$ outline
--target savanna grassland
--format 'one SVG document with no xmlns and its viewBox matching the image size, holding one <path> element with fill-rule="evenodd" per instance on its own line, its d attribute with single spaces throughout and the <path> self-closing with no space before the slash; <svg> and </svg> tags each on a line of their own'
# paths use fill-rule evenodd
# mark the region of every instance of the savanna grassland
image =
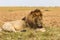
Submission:
<svg viewBox="0 0 60 40">
<path fill-rule="evenodd" d="M 43 25 L 46 30 L 45 32 L 37 31 L 36 31 L 32 29 L 26 28 L 26 32 L 15 32 L 17 33 L 13 32 L 6 32 L 4 31 L 0 32 L 0 40 L 60 40 L 60 7 L 0 7 L 0 28 L 3 24 L 3 23 L 7 21 L 18 20 L 22 18 L 30 13 L 30 11 L 37 9 L 40 9 L 43 15 L 43 19 L 42 22 L 43 20 Z"/>
</svg>

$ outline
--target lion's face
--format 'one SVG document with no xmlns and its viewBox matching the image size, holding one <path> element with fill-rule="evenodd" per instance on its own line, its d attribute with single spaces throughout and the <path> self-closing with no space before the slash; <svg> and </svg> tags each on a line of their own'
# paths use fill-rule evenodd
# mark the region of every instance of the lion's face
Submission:
<svg viewBox="0 0 60 40">
<path fill-rule="evenodd" d="M 39 21 L 41 21 L 42 19 L 40 19 L 40 17 L 42 18 L 42 14 L 41 11 L 39 9 L 36 9 L 37 10 L 31 11 L 29 15 L 27 15 L 27 17 L 23 18 L 23 20 L 25 20 L 26 21 L 26 24 L 29 24 L 27 26 L 31 27 L 31 28 L 39 28 L 39 27 L 42 28 L 42 25 L 41 22 L 39 22 Z M 40 20 L 38 21 L 38 20 Z M 40 23 L 40 25 L 39 24 Z M 39 23 L 38 23 L 39 22 Z"/>
</svg>

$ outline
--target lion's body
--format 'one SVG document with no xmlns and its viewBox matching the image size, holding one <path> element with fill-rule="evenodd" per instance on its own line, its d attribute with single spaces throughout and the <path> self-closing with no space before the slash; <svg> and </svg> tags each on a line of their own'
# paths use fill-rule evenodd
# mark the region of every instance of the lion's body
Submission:
<svg viewBox="0 0 60 40">
<path fill-rule="evenodd" d="M 12 32 L 21 31 L 25 26 L 25 22 L 22 20 L 17 20 L 15 21 L 5 22 L 2 27 L 3 30 L 8 31 L 14 31 Z"/>
<path fill-rule="evenodd" d="M 35 11 L 31 11 L 30 14 L 23 18 L 24 19 L 14 21 L 6 22 L 5 21 L 2 27 L 2 30 L 9 31 L 13 31 L 14 32 L 19 31 L 25 27 L 26 27 L 26 25 L 30 27 L 30 28 L 34 28 L 34 29 L 38 28 L 42 28 L 43 27 L 42 24 L 42 14 L 40 10 L 33 10 Z M 25 24 L 25 22 L 26 22 L 26 23 Z"/>
</svg>

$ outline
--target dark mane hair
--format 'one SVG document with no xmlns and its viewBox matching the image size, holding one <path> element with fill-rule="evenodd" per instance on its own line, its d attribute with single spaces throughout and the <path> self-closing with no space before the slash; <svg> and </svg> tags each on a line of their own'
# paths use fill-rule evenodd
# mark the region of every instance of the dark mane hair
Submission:
<svg viewBox="0 0 60 40">
<path fill-rule="evenodd" d="M 40 10 L 38 9 L 36 9 L 32 11 L 31 10 L 30 14 L 23 18 L 22 20 L 25 20 L 27 26 L 31 27 L 29 28 L 34 28 L 34 29 L 38 28 L 42 28 L 43 27 L 42 24 L 42 20 L 41 22 L 42 18 L 42 14 Z M 38 13 L 40 15 L 35 15 Z M 38 23 L 39 21 L 39 25 Z"/>
<path fill-rule="evenodd" d="M 39 9 L 35 9 L 34 12 L 41 12 Z"/>
</svg>

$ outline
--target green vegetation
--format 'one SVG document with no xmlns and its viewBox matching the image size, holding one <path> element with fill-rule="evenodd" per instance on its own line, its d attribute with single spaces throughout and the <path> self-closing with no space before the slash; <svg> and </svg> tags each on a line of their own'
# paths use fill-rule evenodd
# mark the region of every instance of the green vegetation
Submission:
<svg viewBox="0 0 60 40">
<path fill-rule="evenodd" d="M 11 32 L 6 32 L 4 31 L 0 32 L 0 40 L 60 40 L 60 27 L 46 27 L 45 26 L 46 30 L 45 32 L 37 31 L 36 31 L 32 29 L 25 29 L 28 31 L 24 32 L 15 32 L 17 33 Z"/>
</svg>

